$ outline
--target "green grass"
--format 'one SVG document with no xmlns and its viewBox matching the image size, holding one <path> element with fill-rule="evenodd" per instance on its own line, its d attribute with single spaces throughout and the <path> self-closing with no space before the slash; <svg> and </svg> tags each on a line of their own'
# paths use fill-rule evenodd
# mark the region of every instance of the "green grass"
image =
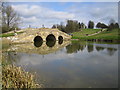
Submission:
<svg viewBox="0 0 120 90">
<path fill-rule="evenodd" d="M 14 36 L 14 33 L 10 33 L 4 34 L 5 33 L 1 34 L 0 33 L 0 37 L 7 37 Z M 24 33 L 22 32 L 17 32 L 17 34 Z"/>
<path fill-rule="evenodd" d="M 73 33 L 73 36 L 72 39 L 83 39 L 84 40 L 84 39 L 87 40 L 88 39 L 90 40 L 90 39 L 103 39 L 103 40 L 119 40 L 120 36 L 118 35 L 118 31 L 119 31 L 118 29 L 115 29 L 111 31 L 104 31 L 100 33 L 92 36 L 86 36 L 85 34 L 92 34 L 92 33 L 95 33 L 95 31 L 99 31 L 100 29 L 92 29 L 88 31 L 88 30 L 83 30 L 82 32 L 75 32 L 75 33 Z M 93 31 L 92 31 L 93 30 Z"/>
<path fill-rule="evenodd" d="M 74 31 L 73 36 L 78 37 L 83 37 L 87 35 L 85 34 L 92 34 L 97 32 L 101 30 L 102 29 L 81 29 L 83 30 L 79 32 L 75 32 Z"/>
</svg>

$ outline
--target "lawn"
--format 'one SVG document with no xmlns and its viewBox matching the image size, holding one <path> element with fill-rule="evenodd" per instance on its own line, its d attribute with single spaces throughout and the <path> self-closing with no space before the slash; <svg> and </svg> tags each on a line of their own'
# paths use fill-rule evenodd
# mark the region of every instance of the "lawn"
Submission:
<svg viewBox="0 0 120 90">
<path fill-rule="evenodd" d="M 100 39 L 113 40 L 119 40 L 120 36 L 119 37 L 118 29 L 115 29 L 111 31 L 105 31 L 96 35 L 88 37 L 91 38 Z"/>
<path fill-rule="evenodd" d="M 95 31 L 99 31 L 100 29 L 92 29 L 88 31 L 88 30 L 83 30 L 82 32 L 75 32 L 75 33 L 73 33 L 73 36 L 72 39 L 104 39 L 104 40 L 119 40 L 120 36 L 119 36 L 119 33 L 118 33 L 119 29 L 115 29 L 111 31 L 104 31 L 100 33 L 92 36 L 86 36 L 85 34 L 92 34 L 92 33 L 95 33 Z M 93 31 L 92 31 L 93 30 Z"/>
<path fill-rule="evenodd" d="M 4 34 L 0 34 L 0 37 L 5 37 L 14 36 L 14 33 L 4 33 L 6 34 L 2 33 Z M 24 33 L 22 32 L 17 32 L 17 34 Z"/>
<path fill-rule="evenodd" d="M 73 33 L 74 38 L 75 37 L 80 37 L 78 38 L 82 37 L 85 37 L 87 33 L 88 34 L 91 34 L 101 31 L 101 29 L 82 29 L 82 31 L 76 32 Z"/>
</svg>

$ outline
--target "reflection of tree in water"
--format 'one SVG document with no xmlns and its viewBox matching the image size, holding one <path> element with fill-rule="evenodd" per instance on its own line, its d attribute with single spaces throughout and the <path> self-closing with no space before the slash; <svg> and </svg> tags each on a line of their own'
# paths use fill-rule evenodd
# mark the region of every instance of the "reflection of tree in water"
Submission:
<svg viewBox="0 0 120 90">
<path fill-rule="evenodd" d="M 108 53 L 110 56 L 114 55 L 114 54 L 117 50 L 118 49 L 112 48 L 107 48 Z"/>
<path fill-rule="evenodd" d="M 81 50 L 82 51 L 83 51 L 85 47 L 86 46 L 79 43 L 75 43 L 71 42 L 73 43 L 71 44 L 67 46 L 66 45 L 67 53 L 76 53 Z"/>
<path fill-rule="evenodd" d="M 88 52 L 92 52 L 94 48 L 93 49 L 93 44 L 88 44 L 87 47 Z"/>
<path fill-rule="evenodd" d="M 106 49 L 104 47 L 96 46 L 96 50 L 99 51 Z"/>
<path fill-rule="evenodd" d="M 118 50 L 114 48 L 107 48 L 108 53 L 111 57 L 115 52 L 116 51 Z M 105 47 L 96 46 L 96 50 L 99 51 L 101 51 L 105 49 Z"/>
<path fill-rule="evenodd" d="M 77 53 L 78 49 L 78 46 L 76 45 L 71 44 L 67 46 L 66 45 L 67 53 Z"/>
<path fill-rule="evenodd" d="M 86 46 L 87 45 L 81 45 L 80 43 L 79 47 L 80 45 L 80 50 L 83 51 Z"/>
</svg>

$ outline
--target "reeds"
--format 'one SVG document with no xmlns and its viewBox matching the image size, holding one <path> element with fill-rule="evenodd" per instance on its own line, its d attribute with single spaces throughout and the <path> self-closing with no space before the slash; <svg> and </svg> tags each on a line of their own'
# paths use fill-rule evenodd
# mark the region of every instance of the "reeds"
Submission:
<svg viewBox="0 0 120 90">
<path fill-rule="evenodd" d="M 23 71 L 21 67 L 17 67 L 13 65 L 7 65 L 3 67 L 2 70 L 2 88 L 41 88 L 41 85 L 35 83 L 34 79 L 34 75 L 31 74 L 27 72 Z"/>
</svg>

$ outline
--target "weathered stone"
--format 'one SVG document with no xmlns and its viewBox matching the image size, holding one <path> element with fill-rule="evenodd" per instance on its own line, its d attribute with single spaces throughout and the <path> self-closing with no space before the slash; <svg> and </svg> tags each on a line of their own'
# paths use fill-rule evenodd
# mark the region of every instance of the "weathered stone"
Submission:
<svg viewBox="0 0 120 90">
<path fill-rule="evenodd" d="M 14 39 L 10 39 L 14 42 L 12 43 L 19 43 L 30 42 L 34 42 L 34 38 L 37 36 L 38 36 L 42 37 L 43 41 L 46 41 L 47 36 L 51 34 L 53 34 L 55 37 L 57 41 L 58 39 L 59 38 L 57 37 L 62 36 L 64 41 L 65 40 L 71 39 L 71 36 L 57 29 L 29 29 L 27 30 L 23 33 L 15 36 L 11 38 L 16 38 Z"/>
</svg>

